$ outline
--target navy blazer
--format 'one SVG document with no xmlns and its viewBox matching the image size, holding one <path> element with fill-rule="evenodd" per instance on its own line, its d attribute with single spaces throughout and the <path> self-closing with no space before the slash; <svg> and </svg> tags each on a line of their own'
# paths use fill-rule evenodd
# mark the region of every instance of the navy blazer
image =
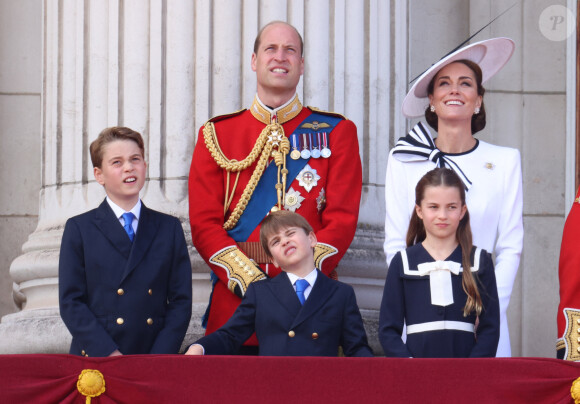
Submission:
<svg viewBox="0 0 580 404">
<path fill-rule="evenodd" d="M 192 306 L 191 265 L 181 223 L 177 218 L 150 209 L 142 205 L 137 232 L 132 243 L 106 200 L 98 208 L 69 219 L 66 223 L 61 245 L 59 264 L 59 293 L 60 315 L 73 337 L 70 349 L 71 354 L 87 356 L 106 356 L 117 349 L 124 354 L 174 354 L 178 353 L 190 320 Z"/>
<path fill-rule="evenodd" d="M 336 356 L 341 345 L 346 356 L 374 356 L 368 345 L 366 335 L 352 286 L 331 279 L 319 272 L 310 294 L 303 306 L 299 302 L 297 295 L 286 273 L 282 273 L 276 277 L 250 284 L 240 305 L 227 323 L 215 332 L 195 342 L 205 347 L 205 354 L 234 354 L 255 330 L 259 345 L 259 354 L 266 356 Z"/>
</svg>

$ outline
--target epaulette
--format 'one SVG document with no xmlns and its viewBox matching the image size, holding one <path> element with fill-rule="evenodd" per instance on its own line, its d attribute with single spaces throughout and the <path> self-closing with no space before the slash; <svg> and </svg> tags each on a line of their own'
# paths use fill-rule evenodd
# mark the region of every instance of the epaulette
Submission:
<svg viewBox="0 0 580 404">
<path fill-rule="evenodd" d="M 332 116 L 341 118 L 345 120 L 349 120 L 343 115 L 338 113 L 321 110 L 315 107 L 309 106 L 306 107 L 313 112 L 319 113 L 319 114 Z"/>
<path fill-rule="evenodd" d="M 219 115 L 209 119 L 207 122 L 213 122 L 213 123 L 232 117 L 239 115 L 245 111 L 247 110 L 245 108 L 228 114 Z"/>
</svg>

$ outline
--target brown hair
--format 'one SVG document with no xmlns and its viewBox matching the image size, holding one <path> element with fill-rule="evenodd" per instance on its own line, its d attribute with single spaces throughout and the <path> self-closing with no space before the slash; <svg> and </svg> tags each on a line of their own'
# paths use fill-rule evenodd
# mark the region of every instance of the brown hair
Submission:
<svg viewBox="0 0 580 404">
<path fill-rule="evenodd" d="M 472 70 L 476 79 L 478 95 L 483 96 L 485 92 L 485 88 L 482 85 L 482 71 L 478 64 L 470 60 L 463 59 L 452 62 L 453 63 L 462 63 Z M 471 122 L 471 129 L 473 135 L 486 127 L 486 115 L 484 103 L 482 97 L 482 102 L 479 114 L 473 114 Z M 431 112 L 429 105 L 425 111 L 425 117 L 427 122 L 433 129 L 438 130 L 438 117 L 436 112 Z M 435 77 L 439 74 L 437 73 L 430 82 L 428 86 L 428 94 L 433 95 Z"/>
<path fill-rule="evenodd" d="M 482 309 L 482 301 L 478 288 L 471 270 L 472 236 L 468 209 L 464 215 L 460 222 L 456 231 L 456 237 L 462 251 L 462 265 L 463 269 L 462 282 L 463 289 L 467 295 L 467 300 L 463 310 L 464 317 L 475 311 L 478 316 Z M 416 187 L 415 194 L 415 205 L 420 206 L 424 196 L 427 187 L 434 187 L 441 186 L 452 187 L 458 189 L 462 206 L 465 206 L 465 187 L 458 175 L 453 170 L 446 168 L 435 168 L 424 175 L 419 181 Z M 426 237 L 426 233 L 424 224 L 417 214 L 414 208 L 406 237 L 407 247 L 422 242 Z"/>
<path fill-rule="evenodd" d="M 278 20 L 270 22 L 262 27 L 258 33 L 255 39 L 254 44 L 254 48 L 253 50 L 254 54 L 257 54 L 261 41 L 261 37 L 265 29 L 270 26 L 277 24 L 282 24 L 292 28 L 298 36 L 300 44 L 300 53 L 302 57 L 303 55 L 304 44 L 302 37 L 296 28 L 290 24 L 286 22 Z"/>
<path fill-rule="evenodd" d="M 268 242 L 269 238 L 278 233 L 280 230 L 292 227 L 297 227 L 303 229 L 308 236 L 313 230 L 311 226 L 305 218 L 299 214 L 291 211 L 281 210 L 280 211 L 272 212 L 262 221 L 260 231 L 260 242 L 264 250 L 269 257 L 272 257 L 271 253 L 268 246 Z"/>
<path fill-rule="evenodd" d="M 101 131 L 96 140 L 91 143 L 89 149 L 93 167 L 101 168 L 105 145 L 117 140 L 130 140 L 135 142 L 141 150 L 142 157 L 144 157 L 144 142 L 141 134 L 127 127 L 109 127 Z"/>
</svg>

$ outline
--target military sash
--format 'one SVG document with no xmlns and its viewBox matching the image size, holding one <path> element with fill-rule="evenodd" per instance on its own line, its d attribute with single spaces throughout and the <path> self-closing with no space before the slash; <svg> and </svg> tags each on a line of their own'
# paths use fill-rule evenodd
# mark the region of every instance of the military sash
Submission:
<svg viewBox="0 0 580 404">
<path fill-rule="evenodd" d="M 236 242 L 242 242 L 247 240 L 254 230 L 261 222 L 274 205 L 278 202 L 276 193 L 273 184 L 277 184 L 277 166 L 274 164 L 269 164 L 262 175 L 243 213 L 234 228 L 228 231 L 229 236 L 233 238 Z M 336 116 L 325 115 L 314 112 L 295 128 L 294 133 L 299 135 L 313 133 L 315 136 L 318 128 L 324 128 L 328 135 L 343 118 Z M 309 159 L 300 158 L 296 160 L 287 158 L 286 163 L 286 168 L 288 169 L 287 180 L 287 187 L 289 187 L 296 177 L 309 161 Z"/>
</svg>

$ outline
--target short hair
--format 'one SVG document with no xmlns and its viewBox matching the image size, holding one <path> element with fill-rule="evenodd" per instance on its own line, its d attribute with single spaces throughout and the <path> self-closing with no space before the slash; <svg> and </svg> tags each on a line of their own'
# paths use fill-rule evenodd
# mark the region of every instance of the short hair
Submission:
<svg viewBox="0 0 580 404">
<path fill-rule="evenodd" d="M 297 227 L 303 229 L 307 235 L 314 231 L 313 229 L 306 219 L 299 214 L 291 211 L 284 210 L 280 210 L 275 212 L 271 212 L 262 222 L 260 230 L 260 242 L 268 257 L 273 257 L 268 246 L 268 239 L 282 230 L 292 227 Z"/>
<path fill-rule="evenodd" d="M 105 146 L 113 141 L 122 140 L 128 140 L 133 141 L 138 145 L 143 158 L 145 154 L 143 138 L 140 133 L 126 127 L 109 127 L 102 130 L 98 136 L 97 139 L 92 142 L 89 147 L 91 159 L 93 167 L 101 168 Z"/>
<path fill-rule="evenodd" d="M 303 58 L 304 52 L 303 53 L 304 47 L 303 39 L 301 35 L 295 27 L 288 23 L 280 20 L 276 20 L 268 23 L 261 28 L 256 37 L 254 43 L 254 51 L 253 49 L 254 54 L 257 54 L 261 41 L 261 37 L 265 29 L 270 26 L 277 24 L 282 24 L 292 28 L 298 36 L 300 44 L 300 53 Z"/>
<path fill-rule="evenodd" d="M 472 135 L 485 128 L 486 124 L 486 114 L 483 99 L 485 89 L 482 85 L 482 71 L 478 64 L 468 59 L 461 59 L 453 62 L 452 63 L 462 63 L 473 71 L 476 80 L 478 96 L 479 94 L 482 98 L 482 102 L 479 113 L 472 116 L 471 123 L 471 127 Z M 425 111 L 425 117 L 427 122 L 433 129 L 438 130 L 438 117 L 436 112 L 431 112 L 429 105 Z M 428 94 L 432 96 L 434 89 L 434 82 L 438 72 L 430 82 L 428 86 Z"/>
</svg>

